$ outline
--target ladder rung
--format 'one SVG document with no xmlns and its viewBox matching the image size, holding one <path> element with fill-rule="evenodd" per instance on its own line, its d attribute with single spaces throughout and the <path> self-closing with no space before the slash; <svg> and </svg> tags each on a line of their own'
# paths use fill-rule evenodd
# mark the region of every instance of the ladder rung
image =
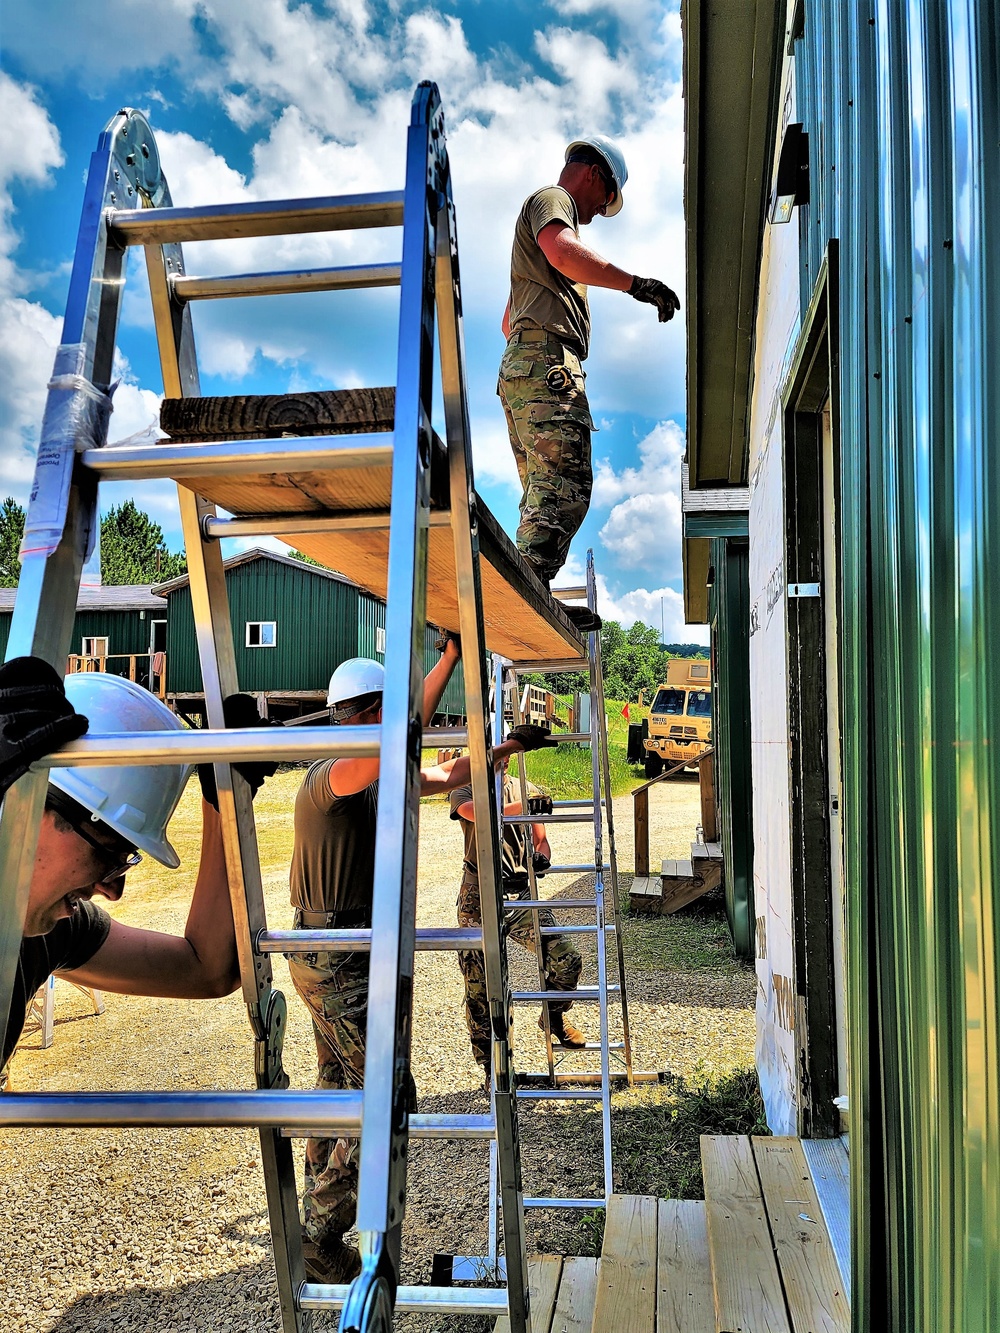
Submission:
<svg viewBox="0 0 1000 1333">
<path fill-rule="evenodd" d="M 276 439 L 256 439 L 206 443 L 171 443 L 167 441 L 157 445 L 106 447 L 83 451 L 82 462 L 104 481 L 202 477 L 214 475 L 330 470 L 351 467 L 392 467 L 392 433 L 379 432 L 370 434 L 328 435 Z"/>
<path fill-rule="evenodd" d="M 587 899 L 505 899 L 503 905 L 505 910 L 511 912 L 523 910 L 562 909 L 595 909 L 598 901 L 594 898 Z"/>
<path fill-rule="evenodd" d="M 341 929 L 263 930 L 256 936 L 257 952 L 292 954 L 318 952 L 363 952 L 371 949 L 371 928 L 366 928 Z M 416 930 L 416 949 L 420 951 L 483 950 L 482 929 L 455 928 L 420 928 Z"/>
<path fill-rule="evenodd" d="M 604 1079 L 601 1071 L 575 1071 L 563 1073 L 556 1072 L 554 1076 L 556 1087 L 562 1086 L 584 1084 L 599 1086 L 603 1085 Z M 518 1071 L 517 1077 L 519 1089 L 534 1086 L 544 1088 L 552 1086 L 553 1076 L 546 1071 Z M 659 1074 L 655 1071 L 632 1071 L 631 1082 L 651 1085 L 659 1082 Z M 630 1081 L 625 1069 L 610 1070 L 610 1079 L 613 1084 Z M 610 1045 L 609 1049 L 623 1048 L 624 1043 Z M 565 1054 L 566 1048 L 555 1047 L 557 1053 Z"/>
<path fill-rule="evenodd" d="M 378 726 L 340 726 L 330 727 L 211 729 L 115 733 L 88 735 L 35 762 L 35 768 L 99 766 L 113 763 L 152 765 L 185 763 L 313 760 L 336 757 L 366 758 L 378 756 L 381 745 Z M 466 728 L 439 728 L 424 733 L 423 740 L 426 747 L 465 745 L 467 735 Z"/>
<path fill-rule="evenodd" d="M 589 1210 L 607 1207 L 605 1199 L 587 1198 L 524 1197 L 523 1202 L 523 1207 L 536 1209 L 545 1208 L 555 1208 Z"/>
<path fill-rule="evenodd" d="M 450 1313 L 500 1315 L 507 1313 L 507 1292 L 505 1288 L 422 1287 L 401 1285 L 397 1288 L 394 1306 L 395 1312 Z M 297 1305 L 300 1310 L 340 1309 L 344 1304 L 349 1289 L 347 1285 L 328 1285 L 306 1282 L 299 1289 Z"/>
<path fill-rule="evenodd" d="M 332 513 L 305 513 L 294 515 L 281 514 L 227 519 L 209 517 L 204 520 L 202 527 L 205 537 L 219 539 L 255 535 L 274 536 L 362 530 L 383 530 L 389 527 L 390 517 L 388 511 L 368 510 L 357 510 Z M 428 516 L 428 527 L 448 527 L 451 520 L 449 510 L 431 510 Z"/>
<path fill-rule="evenodd" d="M 584 586 L 551 589 L 551 596 L 555 599 L 561 601 L 566 601 L 586 599 L 588 595 L 588 589 Z"/>
<path fill-rule="evenodd" d="M 576 733 L 558 733 L 551 736 L 558 744 L 575 743 L 590 743 L 592 738 L 590 732 L 580 732 Z"/>
<path fill-rule="evenodd" d="M 554 865 L 549 867 L 545 874 L 546 876 L 554 874 L 570 874 L 595 873 L 596 869 L 596 863 L 585 863 L 583 864 L 574 864 Z M 602 869 L 605 871 L 611 871 L 610 863 L 604 863 Z"/>
<path fill-rule="evenodd" d="M 324 268 L 298 271 L 253 273 L 206 277 L 175 275 L 170 282 L 172 294 L 179 301 L 185 301 L 369 288 L 400 285 L 401 265 L 397 263 L 378 264 Z"/>
<path fill-rule="evenodd" d="M 403 192 L 389 192 L 290 200 L 201 206 L 109 211 L 107 225 L 116 238 L 128 245 L 151 245 L 198 240 L 243 238 L 403 225 Z"/>
<path fill-rule="evenodd" d="M 596 934 L 598 929 L 597 924 L 583 925 L 564 924 L 541 928 L 538 933 L 543 936 L 557 936 L 567 934 Z M 604 929 L 613 932 L 616 928 L 613 923 L 606 923 Z"/>
<path fill-rule="evenodd" d="M 600 1000 L 600 988 L 595 986 L 588 986 L 569 991 L 548 990 L 544 991 L 518 991 L 510 993 L 512 1000 L 522 1002 L 549 1003 L 561 1003 L 567 1000 L 578 1001 Z M 617 994 L 621 988 L 615 984 L 606 987 L 608 995 Z"/>
<path fill-rule="evenodd" d="M 587 807 L 593 810 L 595 803 L 593 798 L 586 799 L 566 800 L 553 801 L 553 810 L 561 810 L 565 809 Z M 600 803 L 605 805 L 603 798 Z"/>
<path fill-rule="evenodd" d="M 408 1118 L 409 1136 L 413 1138 L 428 1139 L 492 1139 L 495 1135 L 495 1120 L 489 1115 L 433 1114 L 410 1114 Z M 282 1128 L 282 1135 L 289 1138 L 326 1137 L 326 1130 L 313 1127 Z"/>
<path fill-rule="evenodd" d="M 0 1096 L 0 1125 L 11 1127 L 83 1127 L 96 1128 L 172 1126 L 185 1127 L 257 1127 L 272 1128 L 321 1126 L 327 1138 L 359 1133 L 362 1121 L 363 1094 L 359 1091 L 303 1091 L 247 1090 L 233 1091 L 34 1093 L 11 1093 Z"/>
<path fill-rule="evenodd" d="M 561 823 L 594 823 L 593 811 L 586 813 L 564 813 L 541 816 L 525 815 L 504 815 L 503 823 L 509 825 L 522 825 L 540 823 L 550 824 Z"/>
<path fill-rule="evenodd" d="M 598 1101 L 602 1099 L 603 1093 L 602 1089 L 561 1088 L 528 1088 L 518 1087 L 516 1093 L 518 1100 L 585 1101 Z"/>
</svg>

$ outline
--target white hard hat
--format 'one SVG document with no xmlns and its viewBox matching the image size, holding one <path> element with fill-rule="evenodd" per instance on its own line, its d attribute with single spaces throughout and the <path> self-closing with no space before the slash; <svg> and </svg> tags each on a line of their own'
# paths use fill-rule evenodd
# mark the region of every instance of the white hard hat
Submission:
<svg viewBox="0 0 1000 1333">
<path fill-rule="evenodd" d="M 623 202 L 622 191 L 628 177 L 624 156 L 618 146 L 606 136 L 596 133 L 573 140 L 566 148 L 565 157 L 566 162 L 574 152 L 583 148 L 595 149 L 604 159 L 613 177 L 617 190 L 615 200 L 607 207 L 606 216 L 613 216 L 620 212 Z"/>
<path fill-rule="evenodd" d="M 181 861 L 166 836 L 166 828 L 193 768 L 179 764 L 158 766 L 122 765 L 104 767 L 54 768 L 49 772 L 49 782 L 136 847 L 170 868 L 176 868 Z M 65 694 L 76 710 L 89 718 L 89 735 L 134 731 L 183 730 L 183 723 L 156 697 L 137 684 L 116 675 L 80 671 L 65 678 Z"/>
<path fill-rule="evenodd" d="M 338 705 L 368 695 L 382 692 L 384 683 L 384 667 L 377 661 L 362 657 L 356 657 L 343 662 L 334 672 L 329 681 L 327 701 L 329 707 L 334 708 Z M 348 715 L 337 720 L 348 720 Z"/>
</svg>

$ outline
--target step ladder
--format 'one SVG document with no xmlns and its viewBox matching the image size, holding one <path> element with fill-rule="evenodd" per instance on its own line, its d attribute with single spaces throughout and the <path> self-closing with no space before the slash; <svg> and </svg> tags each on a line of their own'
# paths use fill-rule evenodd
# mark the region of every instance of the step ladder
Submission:
<svg viewBox="0 0 1000 1333">
<path fill-rule="evenodd" d="M 407 140 L 405 188 L 401 193 L 173 209 L 151 130 L 140 113 L 126 109 L 109 122 L 91 162 L 63 332 L 46 408 L 8 655 L 36 654 L 61 669 L 67 656 L 82 566 L 94 544 L 99 480 L 167 476 L 184 481 L 178 488 L 209 727 L 204 730 L 86 737 L 39 764 L 8 792 L 0 819 L 0 1021 L 9 1008 L 49 766 L 214 762 L 245 1001 L 255 1042 L 256 1091 L 11 1094 L 0 1098 L 0 1124 L 11 1126 L 250 1126 L 259 1131 L 284 1333 L 310 1333 L 314 1311 L 341 1310 L 342 1333 L 385 1333 L 396 1309 L 507 1315 L 514 1333 L 530 1330 L 515 1085 L 510 1052 L 511 1001 L 504 948 L 498 822 L 488 729 L 488 676 L 478 542 L 481 511 L 473 489 L 456 227 L 442 110 L 436 85 L 423 83 L 415 94 Z M 224 730 L 222 702 L 238 685 L 219 536 L 236 534 L 243 519 L 224 520 L 191 483 L 241 470 L 259 475 L 261 487 L 298 467 L 342 476 L 360 463 L 368 470 L 391 468 L 391 506 L 382 515 L 337 503 L 284 521 L 283 534 L 388 527 L 386 673 L 381 727 Z M 200 397 L 189 301 L 194 297 L 400 284 L 398 371 L 391 424 L 356 422 L 353 434 L 197 443 L 107 448 L 110 381 L 128 245 L 144 245 L 166 400 Z M 249 787 L 231 765 L 241 762 L 381 756 L 372 928 L 364 931 L 271 931 L 267 925 Z M 493 1140 L 507 1286 L 479 1290 L 398 1286 L 409 1135 Z M 414 948 L 466 948 L 482 943 L 494 1035 L 490 1116 L 407 1116 Z M 290 1091 L 281 1062 L 287 1003 L 272 981 L 270 954 L 313 950 L 369 949 L 370 994 L 364 1091 Z M 420 746 L 469 744 L 483 908 L 482 932 L 414 930 Z M 349 1288 L 305 1282 L 291 1137 L 301 1133 L 361 1138 L 358 1211 L 364 1270 Z M 186 277 L 181 241 L 398 225 L 404 228 L 401 265 L 294 273 L 196 279 Z M 429 528 L 452 526 L 468 728 L 427 731 L 420 716 Z M 435 323 L 440 355 L 446 446 L 430 427 Z M 554 617 L 553 626 L 571 645 L 574 635 Z"/>
<path fill-rule="evenodd" d="M 528 687 L 522 699 L 518 677 L 531 673 L 551 673 L 586 669 L 589 676 L 589 730 L 553 734 L 558 742 L 590 746 L 593 795 L 586 799 L 553 802 L 553 814 L 537 820 L 526 814 L 502 816 L 504 824 L 593 824 L 594 860 L 581 864 L 552 864 L 545 876 L 594 876 L 593 896 L 572 899 L 540 898 L 533 863 L 528 857 L 529 898 L 505 900 L 506 912 L 583 909 L 594 912 L 594 923 L 536 928 L 534 939 L 538 976 L 538 991 L 514 991 L 514 1003 L 541 1004 L 547 1070 L 518 1072 L 517 1100 L 597 1103 L 601 1104 L 603 1191 L 601 1198 L 525 1196 L 524 1209 L 605 1209 L 614 1189 L 611 1122 L 611 1092 L 616 1076 L 628 1084 L 657 1081 L 655 1072 L 633 1070 L 622 935 L 618 918 L 618 878 L 600 639 L 598 631 L 587 634 L 587 660 L 511 661 L 493 655 L 494 699 L 506 701 L 494 714 L 495 737 L 499 738 L 501 716 L 509 708 L 514 726 L 522 722 Z M 592 935 L 596 940 L 597 984 L 568 992 L 546 990 L 543 947 L 545 934 Z M 498 1252 L 499 1219 L 502 1211 L 495 1146 L 491 1148 L 489 1245 L 487 1255 L 436 1255 L 435 1266 L 439 1280 L 501 1280 L 506 1270 L 505 1257 Z M 575 1050 L 554 1048 L 547 1001 L 568 998 L 598 1004 L 599 1039 Z M 555 598 L 568 602 L 584 600 L 592 613 L 598 611 L 593 551 L 587 551 L 586 586 L 552 590 Z M 613 999 L 620 1003 L 622 1041 L 610 1041 L 609 1010 Z M 526 811 L 528 795 L 525 755 L 516 755 L 521 808 Z M 572 1069 L 572 1062 L 580 1052 L 598 1052 L 599 1069 Z M 503 810 L 502 776 L 497 775 L 497 806 Z M 614 941 L 609 969 L 608 936 Z M 618 981 L 609 982 L 609 970 L 615 971 Z"/>
</svg>

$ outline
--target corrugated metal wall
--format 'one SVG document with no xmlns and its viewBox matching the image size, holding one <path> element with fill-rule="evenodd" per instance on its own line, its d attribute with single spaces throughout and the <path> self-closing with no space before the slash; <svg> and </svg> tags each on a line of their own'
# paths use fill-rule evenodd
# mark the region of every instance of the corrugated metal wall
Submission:
<svg viewBox="0 0 1000 1333">
<path fill-rule="evenodd" d="M 716 752 L 715 769 L 720 815 L 720 836 L 723 849 L 727 911 L 737 953 L 746 958 L 755 957 L 755 914 L 753 884 L 753 841 L 750 719 L 748 542 L 718 537 L 711 543 L 711 565 L 715 575 L 710 595 L 710 618 L 713 634 L 713 662 L 714 700 L 713 736 Z"/>
<path fill-rule="evenodd" d="M 804 293 L 811 291 L 828 237 L 840 239 L 844 777 L 851 1011 L 851 1142 L 855 1255 L 854 1328 L 899 1333 L 987 1333 L 1000 1327 L 1000 1024 L 1000 784 L 996 756 L 1000 733 L 1000 140 L 1000 12 L 995 4 L 966 0 L 858 1 L 842 5 L 806 4 L 806 30 L 795 51 L 799 110 L 810 138 L 812 205 L 801 211 Z"/>
<path fill-rule="evenodd" d="M 139 610 L 94 610 L 76 613 L 69 651 L 74 654 L 81 653 L 83 637 L 106 636 L 109 640 L 109 652 L 113 654 L 123 653 L 136 654 L 149 652 L 152 619 L 166 619 L 168 604 L 164 601 L 162 612 L 146 611 L 144 620 Z M 0 660 L 5 652 L 10 630 L 11 612 L 1 612 L 0 617 Z M 118 674 L 128 675 L 128 661 L 109 663 L 109 670 Z"/>
<path fill-rule="evenodd" d="M 299 569 L 274 561 L 258 558 L 227 572 L 227 585 L 236 651 L 237 670 L 241 689 L 252 691 L 279 690 L 326 690 L 332 670 L 345 659 L 357 654 L 358 612 L 358 588 L 311 573 L 307 565 Z M 171 693 L 194 693 L 202 691 L 189 588 L 185 585 L 169 594 L 168 657 L 168 685 Z M 246 648 L 246 623 L 273 620 L 276 624 L 275 648 Z"/>
<path fill-rule="evenodd" d="M 439 712 L 464 717 L 465 705 L 463 668 L 461 662 L 456 669 L 439 703 Z M 424 665 L 425 674 L 436 664 L 440 656 L 434 645 L 438 635 L 438 630 L 429 626 L 425 632 Z"/>
</svg>

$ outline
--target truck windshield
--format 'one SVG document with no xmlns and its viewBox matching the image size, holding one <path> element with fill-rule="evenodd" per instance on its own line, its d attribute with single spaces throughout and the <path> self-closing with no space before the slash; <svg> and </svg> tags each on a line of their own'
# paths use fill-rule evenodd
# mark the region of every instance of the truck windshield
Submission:
<svg viewBox="0 0 1000 1333">
<path fill-rule="evenodd" d="M 651 713 L 664 713 L 678 715 L 684 714 L 684 692 L 676 689 L 660 689 L 657 693 L 651 706 Z"/>
<path fill-rule="evenodd" d="M 712 713 L 711 706 L 711 694 L 707 691 L 691 691 L 688 695 L 687 715 L 694 717 L 711 717 Z"/>
</svg>

